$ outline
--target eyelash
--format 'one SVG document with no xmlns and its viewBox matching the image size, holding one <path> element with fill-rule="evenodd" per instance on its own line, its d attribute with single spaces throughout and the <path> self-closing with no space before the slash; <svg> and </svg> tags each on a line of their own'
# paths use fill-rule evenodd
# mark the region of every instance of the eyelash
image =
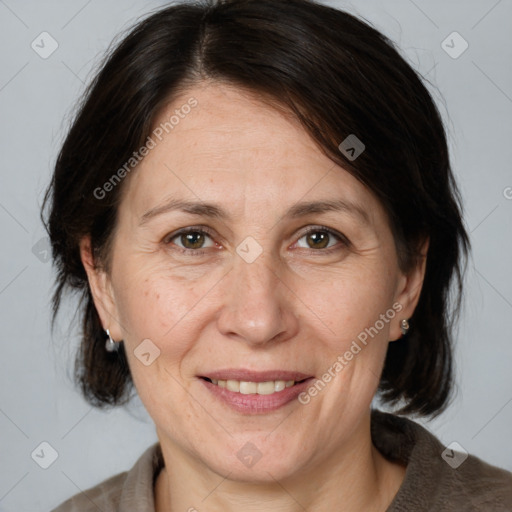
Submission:
<svg viewBox="0 0 512 512">
<path fill-rule="evenodd" d="M 205 226 L 200 226 L 196 227 L 191 227 L 182 229 L 165 237 L 163 241 L 165 245 L 170 245 L 172 240 L 182 235 L 185 235 L 191 233 L 199 233 L 208 235 L 209 237 L 213 239 L 214 234 L 212 230 Z M 344 247 L 350 246 L 350 241 L 345 236 L 338 232 L 324 226 L 311 226 L 306 231 L 302 232 L 297 241 L 311 233 L 323 232 L 335 237 L 341 242 Z M 193 256 L 200 256 L 206 254 L 206 250 L 200 249 L 187 249 L 177 246 L 172 250 L 177 250 L 181 253 Z M 312 253 L 330 254 L 340 249 L 340 247 L 335 246 L 328 249 L 309 249 Z"/>
</svg>

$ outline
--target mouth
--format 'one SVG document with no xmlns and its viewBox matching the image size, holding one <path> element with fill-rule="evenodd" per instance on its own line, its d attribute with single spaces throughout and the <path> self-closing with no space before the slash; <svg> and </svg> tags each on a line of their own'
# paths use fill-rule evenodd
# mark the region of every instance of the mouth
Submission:
<svg viewBox="0 0 512 512">
<path fill-rule="evenodd" d="M 245 395 L 257 394 L 258 395 L 269 395 L 281 392 L 287 389 L 302 383 L 311 378 L 309 377 L 299 380 L 289 379 L 291 380 L 276 380 L 258 381 L 260 382 L 229 379 L 218 379 L 206 377 L 200 377 L 204 380 L 214 385 L 232 392 L 239 393 Z"/>
<path fill-rule="evenodd" d="M 256 415 L 270 413 L 296 401 L 297 397 L 309 387 L 314 379 L 312 375 L 294 371 L 280 370 L 255 371 L 237 368 L 205 372 L 203 375 L 197 375 L 199 381 L 203 383 L 205 389 L 213 398 L 239 413 L 243 414 Z"/>
</svg>

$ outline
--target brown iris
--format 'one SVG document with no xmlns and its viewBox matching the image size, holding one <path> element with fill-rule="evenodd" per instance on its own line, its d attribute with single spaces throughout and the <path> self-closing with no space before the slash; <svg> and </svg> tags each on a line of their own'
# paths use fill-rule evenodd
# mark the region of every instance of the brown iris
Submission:
<svg viewBox="0 0 512 512">
<path fill-rule="evenodd" d="M 320 231 L 316 231 L 306 235 L 308 245 L 313 248 L 324 248 L 328 246 L 329 240 L 329 234 L 325 232 Z M 310 245 L 310 241 L 312 241 L 314 245 Z"/>
<path fill-rule="evenodd" d="M 205 235 L 200 232 L 196 231 L 187 233 L 181 235 L 181 241 L 184 247 L 188 249 L 197 249 L 201 248 L 204 243 L 205 239 Z"/>
</svg>

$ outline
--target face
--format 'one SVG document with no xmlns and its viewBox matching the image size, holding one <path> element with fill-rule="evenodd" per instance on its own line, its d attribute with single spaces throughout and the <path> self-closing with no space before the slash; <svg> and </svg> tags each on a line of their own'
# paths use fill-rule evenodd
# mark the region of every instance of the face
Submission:
<svg viewBox="0 0 512 512">
<path fill-rule="evenodd" d="M 155 146 L 124 184 L 108 275 L 89 266 L 86 243 L 81 248 L 100 318 L 116 340 L 123 340 L 137 391 L 155 423 L 164 451 L 185 454 L 203 467 L 239 480 L 281 479 L 317 465 L 354 446 L 376 390 L 389 341 L 400 338 L 399 320 L 411 317 L 421 288 L 422 268 L 405 275 L 399 268 L 394 241 L 384 210 L 375 196 L 352 176 L 323 155 L 296 120 L 259 101 L 257 97 L 227 85 L 201 84 L 173 102 L 156 121 L 155 128 L 179 110 L 183 116 Z M 185 116 L 180 108 L 192 97 L 198 103 Z"/>
</svg>

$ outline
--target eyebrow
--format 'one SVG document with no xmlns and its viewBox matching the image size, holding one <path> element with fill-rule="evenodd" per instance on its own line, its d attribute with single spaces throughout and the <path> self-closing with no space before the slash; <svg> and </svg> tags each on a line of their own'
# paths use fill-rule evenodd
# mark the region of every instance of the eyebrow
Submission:
<svg viewBox="0 0 512 512">
<path fill-rule="evenodd" d="M 341 199 L 336 199 L 332 200 L 313 201 L 294 204 L 286 211 L 282 218 L 287 219 L 294 219 L 304 217 L 311 214 L 320 214 L 330 212 L 342 212 L 347 213 L 354 217 L 364 224 L 369 225 L 371 224 L 369 216 L 366 210 L 358 204 L 353 202 Z M 140 225 L 145 224 L 157 216 L 173 211 L 180 211 L 194 215 L 219 219 L 219 220 L 226 221 L 230 219 L 230 214 L 217 204 L 176 199 L 169 199 L 165 204 L 150 209 L 141 216 Z"/>
</svg>

